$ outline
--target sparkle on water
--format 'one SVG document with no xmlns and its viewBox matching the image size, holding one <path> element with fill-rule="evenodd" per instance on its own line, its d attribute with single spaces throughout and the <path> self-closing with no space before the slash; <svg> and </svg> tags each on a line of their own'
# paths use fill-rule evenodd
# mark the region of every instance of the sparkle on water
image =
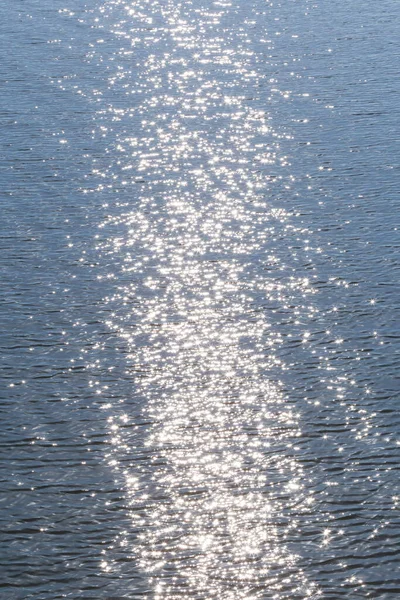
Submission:
<svg viewBox="0 0 400 600">
<path fill-rule="evenodd" d="M 296 442 L 301 433 L 299 415 L 282 390 L 277 373 L 284 366 L 274 350 L 282 341 L 261 306 L 294 305 L 295 325 L 308 336 L 303 324 L 313 312 L 311 282 L 269 252 L 271 239 L 284 235 L 305 237 L 284 208 L 270 206 L 263 200 L 273 186 L 290 191 L 294 178 L 280 173 L 289 161 L 280 149 L 280 137 L 258 99 L 247 101 L 264 80 L 249 33 L 252 24 L 244 13 L 244 23 L 232 28 L 231 11 L 237 17 L 240 7 L 229 2 L 217 2 L 201 8 L 194 2 L 138 3 L 112 2 L 101 8 L 101 18 L 121 40 L 121 48 L 106 67 L 110 70 L 109 85 L 134 96 L 134 107 L 125 110 L 111 104 L 99 117 L 99 128 L 110 141 L 110 162 L 96 173 L 115 189 L 128 184 L 134 172 L 139 188 L 134 209 L 127 205 L 101 225 L 99 252 L 123 257 L 118 278 L 123 281 L 109 303 L 127 310 L 116 310 L 108 325 L 123 337 L 129 350 L 128 363 L 135 378 L 135 393 L 145 402 L 147 462 L 140 470 L 130 459 L 135 451 L 132 435 L 125 435 L 129 414 L 110 418 L 112 441 L 109 463 L 124 474 L 133 523 L 140 531 L 135 547 L 138 563 L 151 579 L 156 598 L 203 598 L 246 599 L 264 597 L 266 590 L 277 597 L 314 596 L 318 591 L 299 566 L 294 541 L 300 518 L 312 508 L 313 496 L 307 490 L 307 477 L 296 459 Z M 134 48 L 141 61 L 135 77 L 126 63 Z M 140 136 L 130 134 L 129 119 L 140 121 Z M 127 125 L 114 136 L 112 122 L 127 120 Z M 135 36 L 145 27 L 147 35 Z M 113 230 L 126 232 L 114 237 Z M 94 50 L 92 60 L 101 59 Z"/>
</svg>

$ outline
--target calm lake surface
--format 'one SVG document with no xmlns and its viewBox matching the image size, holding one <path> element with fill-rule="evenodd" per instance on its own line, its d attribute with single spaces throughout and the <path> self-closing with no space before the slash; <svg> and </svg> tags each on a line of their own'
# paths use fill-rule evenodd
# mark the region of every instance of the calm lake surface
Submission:
<svg viewBox="0 0 400 600">
<path fill-rule="evenodd" d="M 2 0 L 0 7 L 0 183 L 1 209 L 0 350 L 2 355 L 0 497 L 0 597 L 6 600 L 121 600 L 321 600 L 394 599 L 400 598 L 400 427 L 399 404 L 400 383 L 399 60 L 400 7 L 396 0 L 284 0 L 136 0 Z"/>
</svg>

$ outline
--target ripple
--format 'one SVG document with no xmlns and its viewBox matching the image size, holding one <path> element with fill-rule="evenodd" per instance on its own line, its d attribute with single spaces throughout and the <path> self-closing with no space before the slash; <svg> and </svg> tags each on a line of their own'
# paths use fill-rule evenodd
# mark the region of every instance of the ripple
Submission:
<svg viewBox="0 0 400 600">
<path fill-rule="evenodd" d="M 6 2 L 2 22 L 14 24 L 2 44 L 20 42 L 17 53 L 7 53 L 4 100 L 0 102 L 0 125 L 4 130 L 2 181 L 6 198 L 2 228 L 1 346 L 7 388 L 0 406 L 3 422 L 2 501 L 7 505 L 2 524 L 4 546 L 2 586 L 10 598 L 180 598 L 275 599 L 396 597 L 400 584 L 394 573 L 397 565 L 399 421 L 396 416 L 398 344 L 397 269 L 398 243 L 394 121 L 397 111 L 392 47 L 396 32 L 391 0 L 366 8 L 364 13 L 335 1 L 331 8 L 305 1 L 283 4 L 226 2 L 128 2 L 116 0 L 91 7 L 52 8 L 32 2 L 17 9 Z"/>
</svg>

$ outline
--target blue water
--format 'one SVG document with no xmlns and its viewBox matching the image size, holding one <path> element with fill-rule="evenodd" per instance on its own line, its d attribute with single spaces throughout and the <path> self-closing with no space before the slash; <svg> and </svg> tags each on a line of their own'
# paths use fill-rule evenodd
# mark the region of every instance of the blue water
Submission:
<svg viewBox="0 0 400 600">
<path fill-rule="evenodd" d="M 0 9 L 0 121 L 1 271 L 0 308 L 1 390 L 0 597 L 9 600 L 97 599 L 217 600 L 396 599 L 399 595 L 399 481 L 400 422 L 397 407 L 400 389 L 399 266 L 399 10 L 395 0 L 353 2 L 198 0 L 71 2 L 3 0 Z"/>
</svg>

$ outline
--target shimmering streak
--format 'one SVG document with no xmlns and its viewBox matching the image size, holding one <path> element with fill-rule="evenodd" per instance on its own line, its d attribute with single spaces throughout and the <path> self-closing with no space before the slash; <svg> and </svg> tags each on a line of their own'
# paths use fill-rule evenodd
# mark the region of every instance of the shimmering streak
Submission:
<svg viewBox="0 0 400 600">
<path fill-rule="evenodd" d="M 109 85 L 137 98 L 136 105 L 126 110 L 111 104 L 98 119 L 114 159 L 95 171 L 112 190 L 132 186 L 133 201 L 102 223 L 98 251 L 121 261 L 115 295 L 108 299 L 113 311 L 108 324 L 125 340 L 136 400 L 142 402 L 146 433 L 142 451 L 147 458 L 142 468 L 134 461 L 137 451 L 135 429 L 140 426 L 130 420 L 129 407 L 123 417 L 110 416 L 110 464 L 124 476 L 133 525 L 140 533 L 133 552 L 152 583 L 155 598 L 228 599 L 316 597 L 319 592 L 300 567 L 295 534 L 301 518 L 314 503 L 307 486 L 307 476 L 296 459 L 301 417 L 287 399 L 277 376 L 286 367 L 276 352 L 283 339 L 268 315 L 276 305 L 293 312 L 294 328 L 312 312 L 312 284 L 274 253 L 274 243 L 280 235 L 305 237 L 285 210 L 264 201 L 271 189 L 290 190 L 291 178 L 283 173 L 290 161 L 280 150 L 280 135 L 275 131 L 267 112 L 248 99 L 264 81 L 248 34 L 251 20 L 233 28 L 230 14 L 242 10 L 232 3 L 218 2 L 204 9 L 193 3 L 110 2 L 101 11 L 112 23 L 113 32 L 121 39 L 121 48 L 111 65 Z M 129 72 L 121 57 L 136 48 L 140 69 Z M 114 137 L 112 123 L 116 119 L 126 124 Z"/>
</svg>

